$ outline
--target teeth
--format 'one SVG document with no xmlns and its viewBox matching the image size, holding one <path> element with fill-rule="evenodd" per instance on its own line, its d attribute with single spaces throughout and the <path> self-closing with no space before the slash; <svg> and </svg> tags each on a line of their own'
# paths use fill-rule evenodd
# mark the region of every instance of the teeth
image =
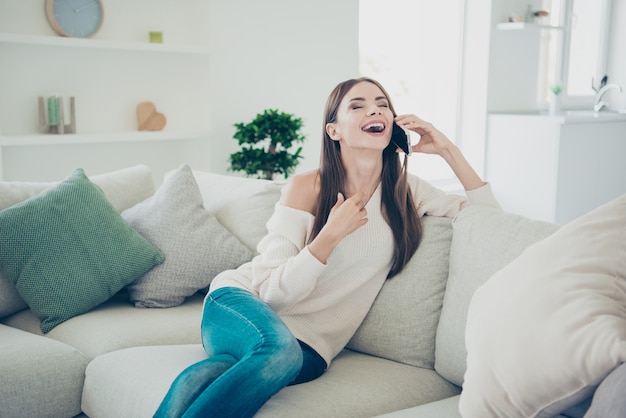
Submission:
<svg viewBox="0 0 626 418">
<path fill-rule="evenodd" d="M 371 123 L 373 124 L 369 124 L 363 127 L 363 130 L 369 132 L 379 132 L 383 131 L 385 127 L 384 126 L 382 123 Z"/>
</svg>

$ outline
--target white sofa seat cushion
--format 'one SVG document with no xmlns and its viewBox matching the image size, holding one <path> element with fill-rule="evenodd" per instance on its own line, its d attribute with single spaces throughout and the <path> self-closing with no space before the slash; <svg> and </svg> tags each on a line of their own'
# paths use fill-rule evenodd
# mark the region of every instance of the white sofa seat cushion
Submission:
<svg viewBox="0 0 626 418">
<path fill-rule="evenodd" d="M 377 418 L 461 418 L 458 406 L 460 395 L 458 395 L 427 404 L 400 410 L 375 417 Z"/>
<path fill-rule="evenodd" d="M 75 348 L 51 339 L 35 335 L 5 326 L 0 324 L 0 352 L 2 356 L 0 363 L 0 374 L 2 381 L 0 388 L 0 415 L 4 417 L 19 418 L 71 417 L 80 413 L 80 399 L 84 378 L 84 371 L 89 361 Z"/>
<path fill-rule="evenodd" d="M 129 301 L 127 291 L 122 291 L 108 301 L 89 312 L 73 318 L 61 324 L 46 334 L 46 337 L 63 342 L 80 350 L 90 360 L 104 353 L 129 347 L 140 346 L 172 344 L 191 344 L 200 342 L 200 324 L 203 298 L 202 294 L 193 295 L 183 304 L 175 307 L 159 309 L 135 308 Z M 2 320 L 7 325 L 40 335 L 39 321 L 30 310 L 24 310 Z"/>
<path fill-rule="evenodd" d="M 287 387 L 268 401 L 255 417 L 279 418 L 358 417 L 371 416 L 438 400 L 458 394 L 458 389 L 432 371 L 346 350 L 334 360 L 332 367 L 321 377 L 305 384 Z M 130 415 L 134 418 L 152 417 L 176 376 L 189 365 L 207 357 L 200 345 L 183 345 L 182 346 L 138 347 L 117 351 L 98 357 L 90 363 L 87 369 L 82 401 L 83 411 L 91 418 L 104 418 Z"/>
</svg>

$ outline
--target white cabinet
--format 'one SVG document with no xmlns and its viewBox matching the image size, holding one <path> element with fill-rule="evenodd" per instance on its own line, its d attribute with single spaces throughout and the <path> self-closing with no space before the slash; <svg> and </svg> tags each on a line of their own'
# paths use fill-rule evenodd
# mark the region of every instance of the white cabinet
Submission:
<svg viewBox="0 0 626 418">
<path fill-rule="evenodd" d="M 493 114 L 489 116 L 488 123 L 486 178 L 492 185 L 495 194 L 505 210 L 535 219 L 564 224 L 621 195 L 626 193 L 626 115 L 606 115 L 594 116 L 591 112 L 587 115 L 525 115 Z"/>
<path fill-rule="evenodd" d="M 203 2 L 197 1 L 185 16 L 181 9 L 163 1 L 142 3 L 161 11 L 144 17 L 138 4 L 132 7 L 121 1 L 108 2 L 106 25 L 95 39 L 66 38 L 50 34 L 51 30 L 42 18 L 43 8 L 31 17 L 30 33 L 18 33 L 9 20 L 0 19 L 0 156 L 0 180 L 54 181 L 64 178 L 76 167 L 83 167 L 89 175 L 137 164 L 149 164 L 155 173 L 155 181 L 160 182 L 163 173 L 184 162 L 198 169 L 209 169 L 209 135 L 211 128 L 209 113 L 209 41 L 202 32 L 195 32 L 184 25 L 203 28 L 208 20 Z M 38 133 L 37 97 L 54 94 L 76 97 L 76 134 L 56 135 L 42 135 Z M 137 132 L 136 105 L 143 101 L 152 101 L 168 120 L 163 131 Z M 166 26 L 164 44 L 152 44 L 148 42 L 147 30 L 150 20 Z M 135 20 L 126 14 L 129 10 L 132 15 L 141 17 Z M 16 3 L 15 8 L 27 7 Z"/>
</svg>

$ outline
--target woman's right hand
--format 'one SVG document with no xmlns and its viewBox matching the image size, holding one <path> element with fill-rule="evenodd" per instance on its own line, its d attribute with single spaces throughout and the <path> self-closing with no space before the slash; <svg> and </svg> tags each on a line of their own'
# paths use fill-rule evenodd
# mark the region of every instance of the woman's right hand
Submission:
<svg viewBox="0 0 626 418">
<path fill-rule="evenodd" d="M 327 228 L 332 229 L 334 233 L 340 237 L 340 240 L 362 226 L 367 222 L 367 212 L 365 208 L 365 193 L 359 192 L 346 200 L 342 193 L 338 193 L 337 201 L 331 210 L 326 224 L 323 229 Z"/>
<path fill-rule="evenodd" d="M 359 192 L 346 200 L 342 193 L 338 193 L 337 201 L 331 210 L 326 223 L 318 235 L 309 245 L 309 250 L 321 263 L 326 263 L 327 259 L 336 245 L 348 235 L 367 223 L 367 212 L 365 208 L 365 200 L 366 196 L 363 192 Z"/>
</svg>

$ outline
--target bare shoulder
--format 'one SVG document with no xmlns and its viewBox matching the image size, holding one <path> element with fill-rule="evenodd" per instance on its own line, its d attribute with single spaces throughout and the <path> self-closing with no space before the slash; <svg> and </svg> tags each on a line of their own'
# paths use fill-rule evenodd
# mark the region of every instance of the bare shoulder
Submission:
<svg viewBox="0 0 626 418">
<path fill-rule="evenodd" d="M 281 203 L 288 207 L 306 211 L 312 214 L 316 214 L 317 198 L 320 189 L 319 174 L 318 170 L 314 170 L 306 173 L 295 175 L 289 179 L 283 190 L 281 198 Z"/>
</svg>

